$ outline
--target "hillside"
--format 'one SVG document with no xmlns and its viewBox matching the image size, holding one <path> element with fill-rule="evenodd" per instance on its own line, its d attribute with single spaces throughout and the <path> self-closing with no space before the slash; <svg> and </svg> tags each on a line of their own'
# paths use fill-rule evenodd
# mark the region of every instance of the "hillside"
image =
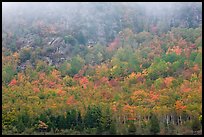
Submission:
<svg viewBox="0 0 204 137">
<path fill-rule="evenodd" d="M 134 134 L 141 135 L 158 134 L 165 135 L 202 134 L 201 126 L 202 114 L 202 3 L 171 3 L 167 4 L 161 3 L 128 3 L 87 3 L 40 3 L 3 3 L 2 32 L 2 134 Z"/>
</svg>

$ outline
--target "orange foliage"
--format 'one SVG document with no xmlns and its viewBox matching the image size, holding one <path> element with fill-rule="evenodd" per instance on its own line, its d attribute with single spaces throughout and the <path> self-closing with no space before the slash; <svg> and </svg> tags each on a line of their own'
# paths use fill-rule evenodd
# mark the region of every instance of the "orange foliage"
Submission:
<svg viewBox="0 0 204 137">
<path fill-rule="evenodd" d="M 114 105 L 113 104 L 112 109 L 115 113 L 117 110 L 117 109 L 116 105 Z"/>
<path fill-rule="evenodd" d="M 46 74 L 43 72 L 44 73 L 39 73 L 39 79 L 43 80 L 45 78 Z"/>
<path fill-rule="evenodd" d="M 15 79 L 11 80 L 11 81 L 8 86 L 13 86 L 17 84 L 17 83 L 16 79 Z"/>
<path fill-rule="evenodd" d="M 175 108 L 178 112 L 179 111 L 186 109 L 186 106 L 184 106 L 182 101 L 177 100 L 175 104 Z"/>
<path fill-rule="evenodd" d="M 177 46 L 174 48 L 174 52 L 178 55 L 180 55 L 182 51 L 182 49 Z"/>
<path fill-rule="evenodd" d="M 73 95 L 69 97 L 66 102 L 67 105 L 72 105 L 77 103 L 77 102 L 74 97 Z"/>
<path fill-rule="evenodd" d="M 134 113 L 134 111 L 135 107 L 133 106 L 128 105 L 130 104 L 126 104 L 123 108 L 124 113 L 125 112 Z"/>
<path fill-rule="evenodd" d="M 60 72 L 56 70 L 53 70 L 51 74 L 56 80 L 58 80 L 60 76 Z"/>
<path fill-rule="evenodd" d="M 169 87 L 174 79 L 173 77 L 166 77 L 164 80 L 165 85 L 168 87 Z"/>
<path fill-rule="evenodd" d="M 182 85 L 180 87 L 181 92 L 187 92 L 191 91 L 190 84 L 190 82 L 188 81 L 184 81 Z"/>
<path fill-rule="evenodd" d="M 129 76 L 130 79 L 136 78 L 136 76 L 135 72 L 132 72 Z"/>
<path fill-rule="evenodd" d="M 63 95 L 64 93 L 64 91 L 62 90 L 60 90 L 56 93 L 59 95 Z"/>
<path fill-rule="evenodd" d="M 199 69 L 198 64 L 195 64 L 193 68 L 193 71 L 198 71 Z"/>
</svg>

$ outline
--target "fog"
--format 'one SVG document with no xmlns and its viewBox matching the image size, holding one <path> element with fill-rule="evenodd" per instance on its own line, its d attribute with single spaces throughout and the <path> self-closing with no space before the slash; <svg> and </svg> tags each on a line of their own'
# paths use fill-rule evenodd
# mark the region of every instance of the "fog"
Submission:
<svg viewBox="0 0 204 137">
<path fill-rule="evenodd" d="M 16 31 L 16 28 L 35 28 L 41 22 L 46 26 L 50 25 L 56 28 L 59 32 L 65 31 L 69 34 L 78 31 L 81 33 L 86 34 L 86 38 L 98 40 L 101 39 L 103 44 L 106 41 L 111 41 L 122 29 L 126 28 L 130 28 L 136 33 L 144 31 L 150 31 L 151 26 L 161 26 L 161 33 L 170 30 L 171 26 L 178 27 L 197 27 L 202 19 L 202 3 L 196 2 L 177 3 L 173 2 L 135 2 L 131 3 L 119 2 L 115 3 L 109 2 L 93 2 L 95 3 L 87 2 L 83 2 L 79 3 L 75 2 L 68 2 L 70 3 L 62 2 L 58 3 L 54 2 L 40 2 L 42 3 L 34 2 L 3 2 L 2 7 L 3 17 L 3 31 L 9 31 L 13 32 Z M 107 40 L 102 40 L 103 38 Z"/>
</svg>

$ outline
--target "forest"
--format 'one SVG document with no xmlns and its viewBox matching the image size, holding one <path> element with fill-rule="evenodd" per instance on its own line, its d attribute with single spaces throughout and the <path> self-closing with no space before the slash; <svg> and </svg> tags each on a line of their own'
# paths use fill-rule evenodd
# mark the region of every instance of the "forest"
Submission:
<svg viewBox="0 0 204 137">
<path fill-rule="evenodd" d="M 2 131 L 3 135 L 110 135 L 202 135 L 202 2 L 196 2 L 121 2 L 48 2 L 2 2 L 2 9 Z"/>
</svg>

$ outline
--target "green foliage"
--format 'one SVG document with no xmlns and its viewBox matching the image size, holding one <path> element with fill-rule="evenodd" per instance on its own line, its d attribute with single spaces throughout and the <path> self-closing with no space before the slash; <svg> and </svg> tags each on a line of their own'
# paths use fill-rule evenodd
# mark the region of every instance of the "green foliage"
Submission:
<svg viewBox="0 0 204 137">
<path fill-rule="evenodd" d="M 46 72 L 44 73 L 48 74 L 52 71 L 54 67 L 52 66 L 48 66 L 48 64 L 47 64 L 43 61 L 38 61 L 36 64 L 36 71 L 38 72 L 42 71 L 40 72 Z"/>
<path fill-rule="evenodd" d="M 13 78 L 16 74 L 17 73 L 13 66 L 9 65 L 5 65 L 7 66 L 3 66 L 2 71 L 2 81 L 4 84 L 8 84 Z"/>
<path fill-rule="evenodd" d="M 163 79 L 159 78 L 154 81 L 154 85 L 156 89 L 160 89 L 163 83 Z"/>
<path fill-rule="evenodd" d="M 25 130 L 25 126 L 22 120 L 18 120 L 18 122 L 16 126 L 18 132 L 20 133 L 24 131 Z"/>
<path fill-rule="evenodd" d="M 162 58 L 164 61 L 172 63 L 178 60 L 179 56 L 175 54 L 177 53 L 174 52 L 170 54 L 168 54 L 163 56 Z"/>
<path fill-rule="evenodd" d="M 67 8 L 67 4 L 63 4 L 62 8 L 58 8 L 58 12 L 63 14 L 47 13 L 55 9 L 48 9 L 53 6 L 45 6 L 40 15 L 36 18 L 36 10 L 35 6 L 26 12 L 20 12 L 22 8 L 15 10 L 15 6 L 12 7 L 15 12 L 12 18 L 12 11 L 8 16 L 4 16 L 2 36 L 2 109 L 2 134 L 123 134 L 157 134 L 186 134 L 188 130 L 199 131 L 202 121 L 202 97 L 201 93 L 202 85 L 202 26 L 198 27 L 201 22 L 202 8 L 201 4 L 188 3 L 184 4 L 178 3 L 173 6 L 173 13 L 168 7 L 164 10 L 152 9 L 159 14 L 153 16 L 151 9 L 145 9 L 135 3 L 130 5 L 123 3 L 93 3 L 98 6 L 92 6 L 90 2 L 86 5 L 74 6 L 76 10 L 69 12 L 71 8 Z M 38 132 L 43 130 L 39 125 L 40 121 L 48 125 L 47 132 Z M 179 117 L 174 114 L 181 116 L 182 123 L 175 124 Z M 48 42 L 53 38 L 57 40 L 51 46 Z M 199 120 L 191 117 L 196 115 L 200 115 Z M 176 55 L 181 48 L 182 50 L 181 55 Z M 136 121 L 129 120 L 131 117 L 135 117 Z M 83 11 L 85 7 L 89 7 L 84 13 Z M 78 84 L 81 83 L 86 83 L 88 78 L 88 84 Z M 27 66 L 22 71 L 23 65 Z M 155 114 L 149 114 L 153 110 Z M 59 71 L 59 76 L 57 71 L 53 71 L 54 69 Z M 91 13 L 94 16 L 87 16 Z M 87 78 L 80 78 L 85 75 Z M 20 13 L 17 17 L 15 13 Z M 44 14 L 49 18 L 44 18 Z M 25 19 L 20 19 L 21 15 Z M 34 16 L 26 16 L 30 14 Z M 175 47 L 178 48 L 176 52 Z"/>
<path fill-rule="evenodd" d="M 21 63 L 22 63 L 30 59 L 31 57 L 31 50 L 29 49 L 23 49 L 20 53 L 20 59 Z"/>
<path fill-rule="evenodd" d="M 68 69 L 69 63 L 66 61 L 64 62 L 60 65 L 59 70 L 61 73 L 62 78 L 63 77 L 67 75 L 68 73 L 68 71 L 69 67 Z"/>
<path fill-rule="evenodd" d="M 13 52 L 17 51 L 17 49 L 15 41 L 12 41 L 14 42 L 10 42 L 12 43 L 8 45 L 8 48 Z"/>
<path fill-rule="evenodd" d="M 74 109 L 70 109 L 72 110 L 67 111 L 66 116 L 66 120 L 67 126 L 68 128 L 72 128 L 76 126 L 77 124 L 77 116 L 78 118 L 77 111 Z"/>
<path fill-rule="evenodd" d="M 76 85 L 76 81 L 74 81 L 74 79 L 68 76 L 67 76 L 63 78 L 63 80 L 65 84 L 65 85 L 70 87 Z"/>
<path fill-rule="evenodd" d="M 134 135 L 137 130 L 136 131 L 136 127 L 134 123 L 132 121 L 128 126 L 128 132 L 130 135 Z"/>
<path fill-rule="evenodd" d="M 66 129 L 67 125 L 65 122 L 66 120 L 64 116 L 63 115 L 59 115 L 59 117 L 58 115 L 56 119 L 58 120 L 56 120 L 57 124 L 56 125 L 58 129 Z"/>
<path fill-rule="evenodd" d="M 152 113 L 151 115 L 150 122 L 150 132 L 154 134 L 156 134 L 160 132 L 160 128 L 159 121 L 156 115 Z"/>
<path fill-rule="evenodd" d="M 166 75 L 167 70 L 168 72 L 168 67 L 165 61 L 159 58 L 155 58 L 154 62 L 152 64 L 148 69 L 147 71 L 149 72 L 148 75 L 149 78 L 153 80 L 155 80 L 161 76 L 165 77 Z"/>
<path fill-rule="evenodd" d="M 78 72 L 84 65 L 84 61 L 79 55 L 74 57 L 73 57 L 70 63 L 71 64 L 71 68 L 68 70 L 68 74 L 71 76 L 73 76 L 78 73 Z"/>
<path fill-rule="evenodd" d="M 202 54 L 200 53 L 198 53 L 195 59 L 195 63 L 196 63 L 200 66 L 202 66 Z"/>
<path fill-rule="evenodd" d="M 189 28 L 174 28 L 172 31 L 176 36 L 180 36 L 184 39 L 188 41 L 188 42 L 195 43 L 195 40 L 201 35 L 202 31 L 202 29 L 200 28 L 192 29 L 194 28 L 187 29 Z"/>
<path fill-rule="evenodd" d="M 143 32 L 138 33 L 135 38 L 138 43 L 142 43 L 146 41 L 148 42 L 149 41 L 154 37 L 148 32 L 143 31 Z"/>
<path fill-rule="evenodd" d="M 76 34 L 75 37 L 79 44 L 85 45 L 87 43 L 87 39 L 86 38 L 82 32 L 80 32 Z"/>
<path fill-rule="evenodd" d="M 201 129 L 201 124 L 198 117 L 195 117 L 193 120 L 192 125 L 192 129 L 193 131 L 197 131 Z"/>
<path fill-rule="evenodd" d="M 102 113 L 100 107 L 98 106 L 93 106 L 91 107 L 89 106 L 86 113 L 84 118 L 85 126 L 91 128 L 95 128 L 93 127 L 97 128 L 100 127 Z"/>
<path fill-rule="evenodd" d="M 68 44 L 72 44 L 70 45 L 75 46 L 77 44 L 77 40 L 71 35 L 67 35 L 69 36 L 65 36 L 64 39 L 65 43 Z"/>
</svg>

